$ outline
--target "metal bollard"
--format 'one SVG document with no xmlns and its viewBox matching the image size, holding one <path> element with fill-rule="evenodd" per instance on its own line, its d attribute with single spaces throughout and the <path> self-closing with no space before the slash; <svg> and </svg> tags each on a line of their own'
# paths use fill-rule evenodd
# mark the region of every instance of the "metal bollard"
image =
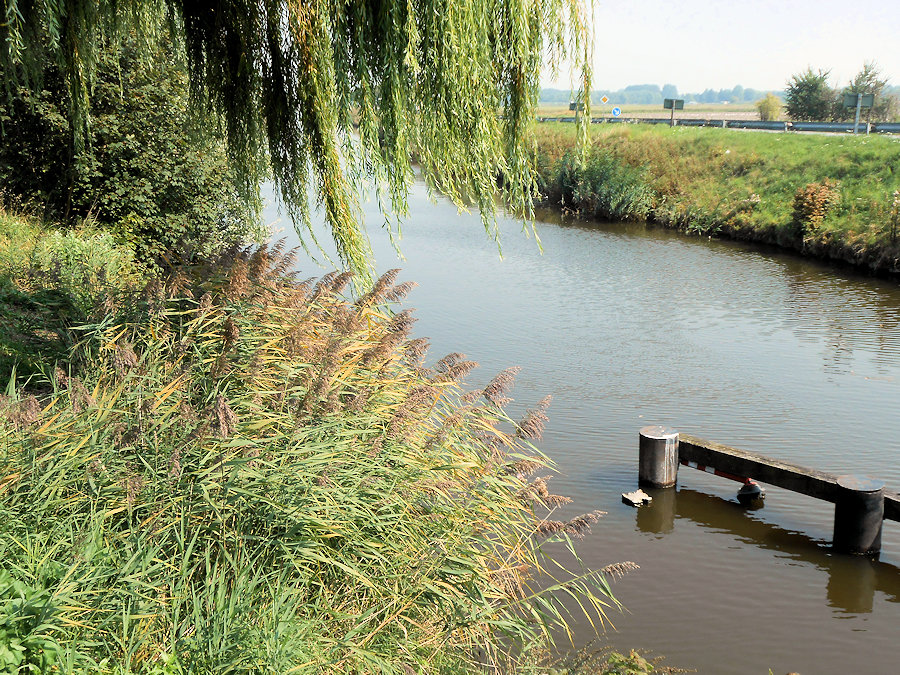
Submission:
<svg viewBox="0 0 900 675">
<path fill-rule="evenodd" d="M 670 428 L 659 426 L 648 426 L 640 429 L 639 444 L 639 485 L 657 488 L 665 488 L 674 486 L 677 479 L 678 457 L 678 432 Z"/>
<path fill-rule="evenodd" d="M 854 554 L 865 555 L 877 554 L 880 550 L 884 507 L 884 483 L 876 479 L 845 474 L 837 479 L 840 490 L 835 506 L 833 545 L 835 550 Z"/>
</svg>

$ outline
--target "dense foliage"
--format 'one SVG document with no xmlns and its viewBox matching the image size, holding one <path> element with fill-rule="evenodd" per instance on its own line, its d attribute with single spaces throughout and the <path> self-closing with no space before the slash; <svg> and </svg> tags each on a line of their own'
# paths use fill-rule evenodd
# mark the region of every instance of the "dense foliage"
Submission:
<svg viewBox="0 0 900 675">
<path fill-rule="evenodd" d="M 867 109 L 863 112 L 862 119 L 876 121 L 892 121 L 900 117 L 900 101 L 896 94 L 892 94 L 887 91 L 887 79 L 883 77 L 877 65 L 873 62 L 867 62 L 851 81 L 840 93 L 841 100 L 836 102 L 835 119 L 853 119 L 855 115 L 855 109 L 843 107 L 843 94 L 873 94 L 875 98 L 871 109 Z"/>
<path fill-rule="evenodd" d="M 541 433 L 546 402 L 515 423 L 502 412 L 513 372 L 504 372 L 483 389 L 463 396 L 456 382 L 476 365 L 456 353 L 424 369 L 425 340 L 410 340 L 411 314 L 387 309 L 410 289 L 389 273 L 355 301 L 345 298 L 349 274 L 330 274 L 314 286 L 291 278 L 292 258 L 266 248 L 233 252 L 210 265 L 181 271 L 163 283 L 93 295 L 103 306 L 86 326 L 56 325 L 76 342 L 62 360 L 25 380 L 13 372 L 0 400 L 0 624 L 0 659 L 68 672 L 139 673 L 284 672 L 467 672 L 481 665 L 509 664 L 523 654 L 516 649 L 563 627 L 565 610 L 555 597 L 562 592 L 599 616 L 612 601 L 605 575 L 631 568 L 621 565 L 583 577 L 536 583 L 545 565 L 540 545 L 548 536 L 566 541 L 587 529 L 595 513 L 560 522 L 546 517 L 563 499 L 549 493 L 545 478 L 527 478 L 547 462 L 529 441 Z M 42 279 L 21 273 L 11 280 L 24 295 L 33 294 Z"/>
<path fill-rule="evenodd" d="M 793 75 L 786 88 L 785 103 L 785 108 L 788 115 L 792 120 L 805 121 L 825 121 L 831 118 L 834 105 L 835 93 L 828 83 L 829 71 L 820 70 L 814 73 L 811 68 L 807 68 L 804 72 Z"/>
<path fill-rule="evenodd" d="M 130 30 L 135 31 L 146 55 L 156 35 L 167 29 L 187 64 L 193 100 L 221 120 L 233 165 L 249 180 L 261 159 L 267 159 L 285 202 L 300 223 L 306 221 L 310 182 L 323 206 L 342 259 L 359 271 L 368 266 L 367 245 L 357 218 L 354 183 L 370 177 L 387 187 L 395 211 L 404 211 L 406 191 L 413 178 L 410 157 L 414 150 L 426 180 L 460 203 L 470 197 L 489 221 L 498 192 L 522 212 L 531 208 L 534 182 L 525 147 L 525 132 L 537 101 L 539 71 L 566 51 L 581 68 L 584 99 L 590 88 L 588 15 L 580 0 L 474 0 L 466 3 L 395 0 L 372 4 L 317 0 L 313 2 L 218 0 L 208 3 L 159 0 L 128 2 L 73 0 L 56 3 L 4 0 L 0 37 L 0 72 L 7 87 L 24 83 L 32 87 L 48 61 L 60 66 L 76 141 L 86 139 L 90 125 L 89 90 L 96 76 L 103 45 Z"/>
<path fill-rule="evenodd" d="M 214 129 L 206 128 L 188 110 L 187 74 L 162 49 L 143 61 L 132 38 L 118 50 L 106 49 L 99 53 L 89 110 L 92 120 L 84 150 L 75 154 L 67 120 L 66 85 L 57 66 L 49 64 L 42 73 L 38 92 L 18 86 L 10 99 L 0 98 L 0 123 L 3 132 L 0 144 L 0 178 L 7 196 L 31 203 L 52 220 L 74 224 L 88 217 L 135 247 L 139 258 L 171 265 L 198 256 L 208 256 L 235 243 L 260 237 L 260 199 L 257 185 L 243 189 L 229 169 L 223 145 L 215 138 Z"/>
<path fill-rule="evenodd" d="M 900 115 L 900 101 L 896 93 L 891 92 L 877 65 L 868 61 L 844 89 L 833 89 L 828 83 L 829 71 L 820 70 L 814 73 L 811 68 L 792 77 L 788 84 L 785 99 L 785 107 L 789 117 L 794 120 L 803 121 L 846 121 L 855 119 L 855 108 L 844 107 L 844 94 L 873 94 L 876 99 L 872 108 L 863 109 L 861 119 L 865 121 L 895 121 Z"/>
</svg>

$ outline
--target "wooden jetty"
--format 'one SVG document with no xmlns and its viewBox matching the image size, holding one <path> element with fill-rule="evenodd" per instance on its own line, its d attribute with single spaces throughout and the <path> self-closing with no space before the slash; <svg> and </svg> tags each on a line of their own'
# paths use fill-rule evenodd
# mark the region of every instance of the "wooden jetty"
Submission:
<svg viewBox="0 0 900 675">
<path fill-rule="evenodd" d="M 648 426 L 640 430 L 639 461 L 639 485 L 657 488 L 667 488 L 676 485 L 678 464 L 686 464 L 747 484 L 753 484 L 757 481 L 799 493 L 835 504 L 833 546 L 837 551 L 866 555 L 876 554 L 880 551 L 883 518 L 900 522 L 900 494 L 885 491 L 884 482 L 868 477 L 849 475 L 835 475 L 691 436 L 660 426 Z"/>
</svg>

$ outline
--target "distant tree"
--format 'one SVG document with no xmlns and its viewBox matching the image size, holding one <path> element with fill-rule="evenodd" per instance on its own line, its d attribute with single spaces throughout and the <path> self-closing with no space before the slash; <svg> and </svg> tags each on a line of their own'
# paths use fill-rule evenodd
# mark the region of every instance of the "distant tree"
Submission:
<svg viewBox="0 0 900 675">
<path fill-rule="evenodd" d="M 730 98 L 729 100 L 733 102 L 743 102 L 744 88 L 740 85 L 736 85 L 731 91 Z"/>
<path fill-rule="evenodd" d="M 886 92 L 887 80 L 883 78 L 880 69 L 874 61 L 865 63 L 863 67 L 835 99 L 834 116 L 837 120 L 852 119 L 855 115 L 855 109 L 843 108 L 843 94 L 875 94 L 874 107 L 870 110 L 866 111 L 864 119 L 874 121 L 890 121 L 897 117 L 900 108 L 897 97 Z"/>
<path fill-rule="evenodd" d="M 642 104 L 647 105 L 662 102 L 662 94 L 659 86 L 655 84 L 641 84 L 637 85 L 628 85 L 621 93 L 625 103 L 634 104 Z"/>
<path fill-rule="evenodd" d="M 673 84 L 666 84 L 662 87 L 662 91 L 661 93 L 663 98 L 670 98 L 674 99 L 678 98 L 678 91 L 677 87 Z"/>
<path fill-rule="evenodd" d="M 758 112 L 761 121 L 775 121 L 780 117 L 782 110 L 782 101 L 770 92 L 762 99 L 756 101 L 755 106 Z"/>
<path fill-rule="evenodd" d="M 835 96 L 835 92 L 828 84 L 828 78 L 830 71 L 819 70 L 815 72 L 809 67 L 803 72 L 792 76 L 787 85 L 785 100 L 785 107 L 787 114 L 792 120 L 805 121 L 819 121 L 832 119 Z"/>
</svg>

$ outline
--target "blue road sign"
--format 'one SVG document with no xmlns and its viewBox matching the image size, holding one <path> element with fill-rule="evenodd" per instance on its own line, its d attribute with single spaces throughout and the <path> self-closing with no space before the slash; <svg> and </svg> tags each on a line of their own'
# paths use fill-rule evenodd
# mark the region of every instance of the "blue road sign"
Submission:
<svg viewBox="0 0 900 675">
<path fill-rule="evenodd" d="M 616 117 L 620 116 L 622 111 L 619 107 L 615 107 L 612 111 L 612 115 Z"/>
</svg>

